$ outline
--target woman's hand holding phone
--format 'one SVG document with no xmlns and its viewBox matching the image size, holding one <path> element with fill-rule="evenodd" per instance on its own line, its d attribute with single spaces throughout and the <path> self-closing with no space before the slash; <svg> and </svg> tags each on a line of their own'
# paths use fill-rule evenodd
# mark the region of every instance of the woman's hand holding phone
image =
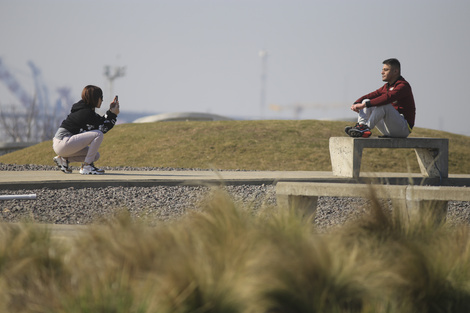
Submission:
<svg viewBox="0 0 470 313">
<path fill-rule="evenodd" d="M 118 115 L 120 111 L 119 109 L 119 105 L 118 96 L 116 95 L 113 102 L 110 105 L 110 111 L 115 114 Z"/>
</svg>

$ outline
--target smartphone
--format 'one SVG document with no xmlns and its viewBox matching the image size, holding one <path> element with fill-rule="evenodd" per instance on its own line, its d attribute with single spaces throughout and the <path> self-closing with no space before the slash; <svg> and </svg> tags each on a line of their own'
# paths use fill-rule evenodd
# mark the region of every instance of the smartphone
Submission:
<svg viewBox="0 0 470 313">
<path fill-rule="evenodd" d="M 111 103 L 110 108 L 114 108 L 117 104 L 118 100 L 118 96 L 116 95 L 113 102 Z"/>
</svg>

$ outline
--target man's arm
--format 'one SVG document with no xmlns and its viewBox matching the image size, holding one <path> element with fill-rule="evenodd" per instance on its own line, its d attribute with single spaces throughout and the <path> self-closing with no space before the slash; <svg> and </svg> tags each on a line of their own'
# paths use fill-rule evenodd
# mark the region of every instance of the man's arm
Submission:
<svg viewBox="0 0 470 313">
<path fill-rule="evenodd" d="M 384 86 L 370 93 L 363 96 L 355 101 L 354 104 L 362 103 L 364 99 L 373 99 L 379 97 L 383 92 Z"/>
<path fill-rule="evenodd" d="M 410 96 L 412 93 L 411 88 L 409 84 L 405 82 L 401 82 L 393 87 L 393 90 L 385 89 L 385 92 L 373 98 L 369 98 L 371 106 L 378 106 L 387 104 L 402 100 L 403 99 Z"/>
<path fill-rule="evenodd" d="M 368 100 L 376 98 L 382 95 L 384 91 L 386 86 L 384 84 L 384 86 L 370 93 L 365 95 L 358 99 L 354 102 L 350 109 L 356 112 L 357 114 L 362 109 L 366 107 L 366 103 L 363 101 L 367 99 L 369 103 L 369 107 L 371 102 Z"/>
</svg>

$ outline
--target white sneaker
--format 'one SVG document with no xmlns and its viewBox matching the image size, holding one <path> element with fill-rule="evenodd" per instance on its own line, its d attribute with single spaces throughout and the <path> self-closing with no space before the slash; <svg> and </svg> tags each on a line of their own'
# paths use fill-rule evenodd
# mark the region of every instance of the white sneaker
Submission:
<svg viewBox="0 0 470 313">
<path fill-rule="evenodd" d="M 101 174 L 104 174 L 105 172 L 105 170 L 100 168 L 98 168 L 93 164 L 95 163 L 91 163 L 90 165 L 93 169 L 95 171 Z"/>
<path fill-rule="evenodd" d="M 105 171 L 101 169 L 95 167 L 92 162 L 92 164 L 83 164 L 80 170 L 80 174 L 84 175 L 88 175 L 92 174 L 95 175 L 99 175 L 104 174 Z"/>
<path fill-rule="evenodd" d="M 65 158 L 58 156 L 57 156 L 53 158 L 53 160 L 57 165 L 60 170 L 65 173 L 68 174 L 72 173 L 72 171 L 69 167 L 68 164 L 70 163 Z"/>
</svg>

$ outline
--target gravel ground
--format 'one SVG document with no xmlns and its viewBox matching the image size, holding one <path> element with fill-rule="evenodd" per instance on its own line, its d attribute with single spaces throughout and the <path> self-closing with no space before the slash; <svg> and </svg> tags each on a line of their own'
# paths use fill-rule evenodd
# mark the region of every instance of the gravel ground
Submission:
<svg viewBox="0 0 470 313">
<path fill-rule="evenodd" d="M 211 188 L 200 186 L 157 186 L 153 187 L 123 187 L 50 189 L 46 188 L 29 190 L 2 190 L 1 195 L 37 194 L 37 200 L 14 200 L 0 201 L 1 214 L 0 221 L 9 222 L 16 222 L 30 220 L 43 223 L 66 224 L 88 224 L 115 216 L 119 212 L 126 210 L 134 217 L 141 218 L 149 222 L 172 220 L 182 216 L 191 210 L 198 210 L 201 202 L 207 199 L 211 192 Z M 353 198 L 320 197 L 315 222 L 319 228 L 326 229 L 343 223 L 362 214 L 367 206 L 367 201 L 361 199 Z M 226 186 L 225 190 L 235 202 L 244 204 L 256 210 L 263 206 L 271 206 L 276 204 L 274 185 L 242 185 L 240 186 Z M 462 202 L 450 201 L 448 211 L 448 220 L 453 222 L 470 224 L 470 202 Z M 28 165 L 21 166 L 0 164 L 0 171 L 43 170 L 56 170 L 56 167 Z M 166 168 L 105 168 L 117 170 L 183 170 Z"/>
</svg>

